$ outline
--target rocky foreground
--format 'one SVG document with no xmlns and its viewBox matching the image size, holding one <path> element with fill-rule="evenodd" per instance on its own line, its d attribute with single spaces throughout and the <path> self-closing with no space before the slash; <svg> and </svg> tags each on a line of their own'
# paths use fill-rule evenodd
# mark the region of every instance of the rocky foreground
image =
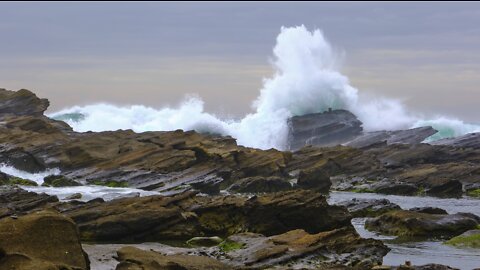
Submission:
<svg viewBox="0 0 480 270">
<path fill-rule="evenodd" d="M 122 198 L 109 201 L 99 199 L 80 201 L 81 193 L 61 202 L 57 197 L 25 191 L 17 186 L 38 185 L 35 182 L 0 173 L 0 269 L 95 269 L 96 265 L 83 250 L 82 243 L 123 244 L 113 251 L 116 255 L 110 269 L 328 269 L 395 269 L 379 266 L 390 249 L 378 240 L 361 238 L 350 223 L 353 217 L 374 217 L 366 224 L 369 229 L 383 233 L 405 236 L 443 237 L 447 239 L 478 229 L 480 218 L 469 213 L 452 215 L 436 210 L 415 209 L 403 210 L 389 202 L 355 201 L 336 206 L 327 204 L 326 197 L 331 190 L 410 195 L 427 195 L 443 197 L 480 196 L 480 144 L 474 133 L 461 138 L 441 141 L 433 145 L 420 143 L 436 131 L 429 127 L 405 131 L 364 133 L 353 115 L 345 111 L 335 111 L 291 119 L 291 142 L 295 141 L 295 151 L 262 150 L 239 146 L 233 138 L 186 131 L 152 132 L 136 133 L 130 130 L 77 133 L 64 122 L 51 119 L 43 115 L 50 103 L 27 90 L 11 91 L 0 89 L 0 162 L 26 172 L 36 173 L 55 168 L 61 171 L 60 175 L 45 177 L 42 185 L 56 187 L 92 185 L 134 188 L 159 192 L 155 196 Z M 144 242 L 163 243 L 164 247 L 150 250 L 137 248 Z M 433 265 L 422 267 L 404 266 L 400 269 L 450 269 Z M 308 141 L 327 146 L 303 146 Z M 330 115 L 337 115 L 342 121 L 332 121 Z"/>
</svg>

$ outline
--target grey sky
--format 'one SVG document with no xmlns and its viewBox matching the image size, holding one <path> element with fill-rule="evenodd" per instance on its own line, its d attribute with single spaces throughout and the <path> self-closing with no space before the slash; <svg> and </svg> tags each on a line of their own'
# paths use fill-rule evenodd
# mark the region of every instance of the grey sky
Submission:
<svg viewBox="0 0 480 270">
<path fill-rule="evenodd" d="M 121 104 L 144 104 L 156 107 L 177 104 L 186 93 L 196 93 L 205 99 L 207 110 L 224 114 L 240 115 L 250 111 L 250 103 L 257 95 L 262 83 L 262 78 L 270 75 L 272 71 L 268 63 L 280 26 L 306 25 L 309 29 L 320 28 L 335 47 L 346 54 L 342 71 L 360 91 L 401 99 L 413 110 L 428 114 L 445 114 L 480 123 L 480 30 L 480 3 L 457 2 L 423 3 L 317 3 L 303 2 L 196 3 L 108 2 L 98 3 L 64 2 L 25 3 L 1 2 L 0 7 L 0 87 L 11 89 L 28 88 L 51 100 L 53 110 L 72 105 L 103 101 Z"/>
</svg>

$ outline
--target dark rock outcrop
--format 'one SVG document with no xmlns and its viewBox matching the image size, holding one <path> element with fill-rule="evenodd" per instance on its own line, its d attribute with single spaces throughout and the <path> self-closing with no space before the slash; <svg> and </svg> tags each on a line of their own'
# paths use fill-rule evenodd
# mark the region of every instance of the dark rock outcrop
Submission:
<svg viewBox="0 0 480 270">
<path fill-rule="evenodd" d="M 439 184 L 432 187 L 430 189 L 426 190 L 426 194 L 431 196 L 442 197 L 461 197 L 463 193 L 463 186 L 461 182 L 457 180 L 450 180 L 443 183 Z"/>
<path fill-rule="evenodd" d="M 271 192 L 275 192 L 284 191 L 292 189 L 292 183 L 291 183 L 280 177 L 248 177 L 250 178 L 245 178 L 235 182 L 235 183 L 227 189 L 234 192 L 243 193 L 254 193 Z"/>
<path fill-rule="evenodd" d="M 365 226 L 368 230 L 380 232 L 385 234 L 401 236 L 439 237 L 449 237 L 458 235 L 468 230 L 475 229 L 480 222 L 480 218 L 472 214 L 462 213 L 447 215 L 428 214 L 402 210 L 390 211 L 378 217 L 367 220 Z"/>
<path fill-rule="evenodd" d="M 285 267 L 289 265 L 291 269 L 298 269 L 303 266 L 301 269 L 316 269 L 327 264 L 338 265 L 348 265 L 356 267 L 356 269 L 369 269 L 373 266 L 382 262 L 382 258 L 388 253 L 389 249 L 378 240 L 360 238 L 353 228 L 340 228 L 330 231 L 322 232 L 315 234 L 310 234 L 300 229 L 269 237 L 258 234 L 250 233 L 243 233 L 230 236 L 226 241 L 232 246 L 237 247 L 225 252 L 225 262 L 237 268 L 258 269 L 263 269 L 272 265 L 279 265 Z"/>
<path fill-rule="evenodd" d="M 415 207 L 408 210 L 411 211 L 421 213 L 432 214 L 436 214 L 445 215 L 449 213 L 445 210 L 440 208 L 432 207 Z"/>
<path fill-rule="evenodd" d="M 41 210 L 46 208 L 50 208 L 58 202 L 58 198 L 56 196 L 52 196 L 45 194 L 38 194 L 33 192 L 29 192 L 19 188 L 5 186 L 0 188 L 0 218 L 13 215 L 16 216 L 23 215 L 36 210 Z"/>
<path fill-rule="evenodd" d="M 294 229 L 301 228 L 310 233 L 315 233 L 339 227 L 350 226 L 351 217 L 345 208 L 337 206 L 329 206 L 324 196 L 315 192 L 302 190 L 268 194 L 248 198 L 240 196 L 195 196 L 195 193 L 188 192 L 172 196 L 152 196 L 148 197 L 119 199 L 108 202 L 96 202 L 88 203 L 81 207 L 63 208 L 63 212 L 74 220 L 78 225 L 83 240 L 111 241 L 111 240 L 148 241 L 172 239 L 188 240 L 193 237 L 204 236 L 226 236 L 239 232 L 247 231 L 261 233 L 267 235 L 279 234 Z"/>
<path fill-rule="evenodd" d="M 361 148 L 366 147 L 377 144 L 383 142 L 387 144 L 418 144 L 423 142 L 423 141 L 437 132 L 436 130 L 429 126 L 404 130 L 390 131 L 382 131 L 368 132 L 356 138 L 351 141 L 346 143 L 345 145 L 353 147 Z"/>
<path fill-rule="evenodd" d="M 56 270 L 84 270 L 89 269 L 89 261 L 82 249 L 75 224 L 72 220 L 65 217 L 57 213 L 49 211 L 43 211 L 16 218 L 6 217 L 0 220 L 0 269 L 23 269 Z"/>
<path fill-rule="evenodd" d="M 42 99 L 38 98 L 35 94 L 28 90 L 23 89 L 16 91 L 11 91 L 4 89 L 0 89 L 0 114 L 11 114 L 20 116 L 25 115 L 41 116 L 48 107 L 50 102 L 46 99 Z"/>
<path fill-rule="evenodd" d="M 310 114 L 292 117 L 288 120 L 289 130 L 288 144 L 290 150 L 297 150 L 304 146 L 311 145 L 324 147 L 328 146 L 343 145 L 359 148 L 367 147 L 381 143 L 392 144 L 418 144 L 438 132 L 430 126 L 414 128 L 405 130 L 387 131 L 364 132 L 362 126 L 362 122 L 358 120 L 356 116 L 350 112 L 345 110 L 333 110 L 328 112 Z"/>
<path fill-rule="evenodd" d="M 470 133 L 465 135 L 452 138 L 443 139 L 431 142 L 428 144 L 437 145 L 445 145 L 462 148 L 471 148 L 480 149 L 480 132 L 475 132 L 477 133 Z"/>
<path fill-rule="evenodd" d="M 378 182 L 367 185 L 366 189 L 369 189 L 373 192 L 382 194 L 393 195 L 416 195 L 419 191 L 418 187 L 412 184 L 408 183 L 392 181 L 388 181 L 383 180 L 383 181 Z"/>
<path fill-rule="evenodd" d="M 289 119 L 288 124 L 290 129 L 288 142 L 290 150 L 296 150 L 307 145 L 332 146 L 342 144 L 349 141 L 362 134 L 362 122 L 357 119 L 351 112 L 344 110 L 334 110 L 322 113 L 318 113 L 299 116 L 295 116 Z"/>
<path fill-rule="evenodd" d="M 51 175 L 46 177 L 45 176 L 42 186 L 59 187 L 77 186 L 81 186 L 81 184 L 66 177 L 61 175 Z"/>
<path fill-rule="evenodd" d="M 359 199 L 355 198 L 348 201 L 339 202 L 335 205 L 345 206 L 352 215 L 354 217 L 374 217 L 393 210 L 400 210 L 401 208 L 396 204 L 392 203 L 386 199 Z"/>
</svg>

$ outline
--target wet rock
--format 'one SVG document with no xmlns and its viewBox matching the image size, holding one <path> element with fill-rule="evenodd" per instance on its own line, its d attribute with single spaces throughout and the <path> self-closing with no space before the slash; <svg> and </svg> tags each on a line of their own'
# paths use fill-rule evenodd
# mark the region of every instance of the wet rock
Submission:
<svg viewBox="0 0 480 270">
<path fill-rule="evenodd" d="M 30 186 L 38 186 L 38 184 L 34 181 L 17 177 L 11 176 L 4 173 L 0 173 L 0 185 L 11 185 Z"/>
<path fill-rule="evenodd" d="M 247 178 L 244 178 L 236 182 L 232 185 L 227 189 L 234 192 L 243 193 L 276 192 L 290 190 L 292 189 L 292 184 L 283 178 L 279 177 L 251 177 Z"/>
<path fill-rule="evenodd" d="M 0 114 L 28 115 L 34 115 L 38 116 L 43 115 L 43 112 L 47 109 L 49 105 L 49 101 L 46 99 L 42 99 L 38 98 L 35 94 L 28 90 L 23 89 L 16 91 L 11 91 L 4 89 L 0 89 Z"/>
<path fill-rule="evenodd" d="M 75 193 L 69 196 L 65 197 L 65 200 L 78 200 L 82 198 L 82 194 L 80 193 Z"/>
<path fill-rule="evenodd" d="M 455 147 L 460 148 L 473 148 L 480 149 L 480 132 L 475 132 L 477 133 L 469 133 L 462 136 L 454 137 L 456 138 L 451 138 L 443 139 L 431 142 L 428 144 L 435 145 L 446 145 Z"/>
<path fill-rule="evenodd" d="M 316 190 L 320 192 L 328 193 L 331 185 L 330 177 L 325 169 L 321 166 L 319 167 L 314 167 L 310 169 L 306 170 L 300 170 L 298 177 L 297 184 L 299 187 L 307 189 L 312 189 Z"/>
<path fill-rule="evenodd" d="M 403 195 L 405 196 L 414 195 L 418 194 L 419 190 L 418 187 L 412 184 L 400 182 L 381 181 L 376 183 L 371 184 L 369 188 L 366 188 L 372 190 L 372 192 L 376 193 L 392 195 Z"/>
<path fill-rule="evenodd" d="M 440 208 L 434 207 L 414 207 L 416 208 L 412 208 L 408 210 L 411 211 L 420 213 L 445 215 L 449 213 L 445 210 Z"/>
<path fill-rule="evenodd" d="M 39 194 L 33 192 L 29 192 L 17 187 L 0 187 L 0 218 L 3 217 L 15 214 L 16 215 L 22 215 L 27 213 L 31 211 L 44 209 L 56 204 L 58 202 L 58 198 L 55 196 L 51 196 L 43 193 Z"/>
<path fill-rule="evenodd" d="M 344 110 L 335 110 L 322 113 L 317 113 L 300 116 L 294 116 L 288 120 L 289 129 L 289 150 L 297 150 L 306 145 L 327 146 L 335 146 L 349 141 L 362 134 L 362 122 L 357 119 L 351 112 Z"/>
<path fill-rule="evenodd" d="M 117 251 L 118 259 L 121 262 L 117 265 L 116 270 L 130 270 L 134 269 L 153 270 L 163 269 L 168 270 L 223 270 L 232 269 L 232 268 L 214 259 L 204 256 L 182 255 L 165 255 L 152 251 L 147 251 L 132 247 L 124 247 Z"/>
<path fill-rule="evenodd" d="M 223 178 L 215 177 L 212 178 L 202 179 L 202 181 L 194 182 L 190 184 L 193 188 L 203 193 L 210 195 L 216 195 L 220 193 L 221 185 L 224 180 Z"/>
<path fill-rule="evenodd" d="M 426 194 L 431 196 L 440 197 L 461 197 L 463 193 L 463 186 L 461 182 L 457 180 L 451 180 L 438 185 L 436 185 L 427 190 L 426 189 Z"/>
<path fill-rule="evenodd" d="M 398 210 L 396 211 L 391 211 L 366 221 L 365 228 L 369 230 L 391 235 L 404 236 L 437 237 L 449 237 L 458 235 L 468 230 L 476 228 L 480 221 L 480 218 L 472 214 L 462 213 L 447 215 L 428 214 L 402 210 Z"/>
<path fill-rule="evenodd" d="M 369 147 L 380 143 L 391 144 L 419 144 L 429 137 L 438 132 L 430 126 L 410 129 L 406 130 L 386 131 L 363 132 L 362 123 L 351 112 L 344 110 L 333 110 L 322 113 L 316 113 L 293 117 L 288 120 L 289 130 L 289 136 L 288 138 L 290 150 L 297 150 L 304 146 L 310 145 L 319 146 L 333 146 L 342 144 L 353 147 L 360 148 Z"/>
<path fill-rule="evenodd" d="M 367 147 L 384 142 L 388 145 L 393 144 L 419 144 L 429 137 L 438 131 L 429 126 L 425 127 L 422 127 L 405 130 L 389 131 L 383 131 L 367 132 L 360 136 L 345 144 L 345 145 L 358 148 L 362 148 Z"/>
<path fill-rule="evenodd" d="M 335 190 L 356 192 L 363 193 L 375 193 L 391 195 L 398 195 L 409 196 L 418 195 L 419 189 L 416 185 L 404 182 L 394 181 L 387 179 L 383 179 L 378 181 L 362 178 L 352 178 L 358 180 L 348 180 L 341 182 L 335 184 Z"/>
<path fill-rule="evenodd" d="M 2 258 L 0 261 L 0 269 L 35 269 L 48 270 L 52 269 L 56 270 L 69 269 L 67 270 L 89 269 L 89 261 L 82 249 L 75 224 L 72 220 L 52 211 L 44 211 L 30 214 L 14 219 L 8 217 L 0 219 L 0 247 Z"/>
<path fill-rule="evenodd" d="M 255 269 L 262 269 L 266 267 L 274 265 L 286 267 L 287 265 L 292 269 L 296 269 L 303 265 L 303 269 L 317 269 L 326 264 L 355 266 L 358 269 L 368 269 L 372 266 L 382 262 L 382 258 L 388 253 L 389 249 L 377 240 L 360 238 L 353 228 L 341 228 L 330 231 L 314 234 L 310 234 L 302 230 L 295 230 L 287 232 L 283 234 L 267 237 L 260 234 L 248 233 L 237 234 L 231 236 L 226 240 L 236 244 L 235 247 L 225 251 L 225 262 L 236 267 L 243 267 Z"/>
<path fill-rule="evenodd" d="M 112 240 L 145 241 L 150 241 L 170 239 L 187 240 L 193 237 L 206 236 L 217 236 L 224 237 L 238 232 L 247 231 L 261 233 L 267 235 L 279 234 L 294 229 L 301 228 L 311 233 L 315 233 L 339 227 L 350 226 L 351 217 L 345 208 L 337 206 L 328 205 L 324 196 L 316 192 L 305 190 L 286 191 L 248 198 L 234 195 L 224 196 L 195 196 L 195 193 L 188 192 L 171 196 L 154 196 L 135 198 L 123 198 L 103 203 L 87 204 L 83 207 L 65 211 L 78 225 L 82 239 L 106 241 Z"/>
<path fill-rule="evenodd" d="M 393 210 L 400 210 L 401 208 L 396 204 L 392 203 L 386 199 L 362 199 L 352 198 L 354 199 L 337 203 L 337 205 L 343 206 L 347 207 L 348 211 L 352 214 L 353 217 L 374 217 Z"/>
<path fill-rule="evenodd" d="M 41 186 L 60 187 L 79 186 L 81 186 L 81 184 L 62 175 L 51 175 L 44 178 L 44 182 Z"/>
</svg>

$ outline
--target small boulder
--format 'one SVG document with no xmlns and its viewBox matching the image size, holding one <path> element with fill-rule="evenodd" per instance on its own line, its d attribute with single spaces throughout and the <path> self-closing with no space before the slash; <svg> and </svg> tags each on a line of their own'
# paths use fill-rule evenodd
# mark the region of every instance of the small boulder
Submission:
<svg viewBox="0 0 480 270">
<path fill-rule="evenodd" d="M 352 214 L 353 217 L 373 217 L 378 216 L 389 211 L 402 209 L 396 204 L 392 203 L 386 199 L 360 199 L 354 198 L 350 200 L 337 203 L 337 205 L 343 206 L 347 207 L 348 211 Z"/>
<path fill-rule="evenodd" d="M 315 167 L 310 169 L 302 170 L 299 173 L 297 183 L 298 186 L 305 189 L 313 189 L 324 193 L 328 193 L 331 185 L 330 177 L 322 165 L 321 167 Z"/>
<path fill-rule="evenodd" d="M 450 180 L 438 185 L 436 185 L 427 190 L 426 189 L 426 194 L 430 196 L 441 197 L 461 197 L 463 193 L 463 186 L 461 182 L 457 180 Z"/>
<path fill-rule="evenodd" d="M 11 185 L 28 186 L 38 186 L 38 184 L 34 181 L 26 179 L 25 179 L 18 177 L 12 177 L 8 180 L 8 184 Z"/>
<path fill-rule="evenodd" d="M 378 182 L 371 185 L 371 190 L 375 193 L 385 194 L 390 195 L 400 195 L 409 196 L 417 194 L 419 190 L 417 186 L 412 184 L 400 182 L 380 181 L 382 182 Z"/>
<path fill-rule="evenodd" d="M 421 213 L 432 214 L 436 214 L 445 215 L 449 213 L 445 210 L 440 208 L 434 207 L 415 207 L 408 210 L 411 211 Z"/>
<path fill-rule="evenodd" d="M 43 186 L 56 187 L 62 187 L 77 186 L 81 186 L 81 184 L 62 175 L 51 175 L 44 178 L 44 183 L 41 185 Z"/>
<path fill-rule="evenodd" d="M 468 230 L 475 229 L 480 222 L 480 218 L 476 215 L 465 213 L 461 213 L 446 215 L 429 214 L 403 210 L 397 210 L 388 212 L 378 217 L 367 220 L 365 226 L 366 229 L 379 232 L 390 235 L 403 236 L 436 237 L 449 237 L 458 235 Z"/>
<path fill-rule="evenodd" d="M 71 195 L 70 195 L 65 198 L 65 200 L 78 200 L 82 198 L 82 194 L 80 193 L 75 193 Z"/>
</svg>

